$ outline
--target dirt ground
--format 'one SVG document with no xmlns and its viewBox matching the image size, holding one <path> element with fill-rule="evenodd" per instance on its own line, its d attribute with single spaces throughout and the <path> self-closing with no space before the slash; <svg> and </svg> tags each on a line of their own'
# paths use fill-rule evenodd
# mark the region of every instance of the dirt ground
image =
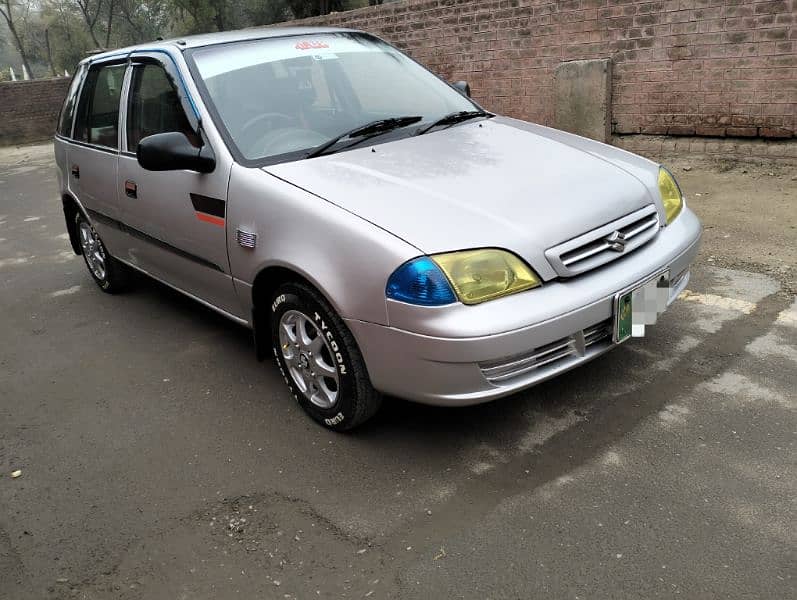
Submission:
<svg viewBox="0 0 797 600">
<path fill-rule="evenodd" d="M 797 263 L 797 165 L 773 163 L 765 164 L 728 160 L 663 156 L 658 159 L 672 170 L 687 197 L 687 202 L 703 221 L 704 229 L 702 256 L 706 262 L 730 268 L 745 268 L 770 274 L 784 283 L 787 289 L 795 291 L 795 267 Z"/>
</svg>

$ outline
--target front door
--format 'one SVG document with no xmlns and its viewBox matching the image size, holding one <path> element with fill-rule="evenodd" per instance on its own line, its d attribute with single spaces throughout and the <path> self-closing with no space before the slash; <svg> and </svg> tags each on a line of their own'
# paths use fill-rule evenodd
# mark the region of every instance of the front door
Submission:
<svg viewBox="0 0 797 600">
<path fill-rule="evenodd" d="M 201 139 L 185 113 L 176 86 L 182 85 L 173 71 L 156 58 L 133 58 L 127 101 L 123 151 L 119 159 L 118 175 L 119 195 L 127 231 L 130 237 L 128 252 L 124 259 L 156 277 L 170 284 L 236 316 L 243 317 L 232 283 L 227 252 L 226 200 L 230 165 L 219 164 L 213 173 L 203 174 L 185 170 L 156 172 L 143 169 L 138 163 L 135 152 L 140 140 L 150 135 L 167 132 L 182 132 L 198 147 Z"/>
</svg>

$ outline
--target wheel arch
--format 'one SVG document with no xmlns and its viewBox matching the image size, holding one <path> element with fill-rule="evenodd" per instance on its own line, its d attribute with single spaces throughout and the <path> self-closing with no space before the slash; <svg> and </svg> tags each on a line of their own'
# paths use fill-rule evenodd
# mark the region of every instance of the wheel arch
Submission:
<svg viewBox="0 0 797 600">
<path fill-rule="evenodd" d="M 301 283 L 310 287 L 321 295 L 333 309 L 340 314 L 338 308 L 317 282 L 313 280 L 306 274 L 291 266 L 280 264 L 271 264 L 260 269 L 255 277 L 252 287 L 252 328 L 254 336 L 257 358 L 261 361 L 268 357 L 271 344 L 269 322 L 269 304 L 274 293 L 282 285 L 289 282 Z"/>
<path fill-rule="evenodd" d="M 71 246 L 76 255 L 82 255 L 82 250 L 79 241 L 76 222 L 76 215 L 81 212 L 85 218 L 85 213 L 75 198 L 71 194 L 65 193 L 62 196 L 62 201 L 64 216 Z"/>
</svg>

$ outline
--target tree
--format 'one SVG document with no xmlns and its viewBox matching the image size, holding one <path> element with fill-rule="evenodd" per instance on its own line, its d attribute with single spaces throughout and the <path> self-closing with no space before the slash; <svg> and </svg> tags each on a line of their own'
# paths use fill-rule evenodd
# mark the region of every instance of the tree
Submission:
<svg viewBox="0 0 797 600">
<path fill-rule="evenodd" d="M 179 32 L 191 34 L 212 31 L 223 31 L 228 28 L 236 28 L 230 26 L 232 20 L 232 15 L 228 13 L 228 5 L 227 0 L 171 0 L 173 6 L 180 14 L 189 16 L 191 20 L 179 19 L 182 25 L 177 28 Z"/>
<path fill-rule="evenodd" d="M 340 11 L 344 9 L 344 0 L 288 0 L 288 4 L 295 18 L 299 19 L 309 17 L 323 15 L 336 11 Z"/>
<path fill-rule="evenodd" d="M 293 19 L 315 16 L 371 5 L 381 4 L 384 0 L 0 0 L 0 11 L 7 25 L 8 35 L 0 22 L 0 35 L 7 35 L 9 51 L 13 48 L 20 56 L 25 70 L 31 74 L 73 72 L 76 65 L 89 52 L 104 48 L 120 47 L 153 40 L 157 38 L 266 25 Z M 0 70 L 16 63 L 4 50 L 0 36 Z"/>
<path fill-rule="evenodd" d="M 110 41 L 112 26 L 114 11 L 115 4 L 115 0 L 109 0 L 108 4 L 108 8 L 106 26 L 106 35 L 104 48 L 110 48 Z"/>
<path fill-rule="evenodd" d="M 136 43 L 153 40 L 160 36 L 169 32 L 169 22 L 174 16 L 176 5 L 160 0 L 116 0 L 121 23 L 118 27 L 119 35 L 123 43 Z"/>
<path fill-rule="evenodd" d="M 15 45 L 22 61 L 23 67 L 30 77 L 33 77 L 33 72 L 31 68 L 25 46 L 19 32 L 17 25 L 17 20 L 14 14 L 15 10 L 23 9 L 26 13 L 29 8 L 27 4 L 24 5 L 20 2 L 13 2 L 10 0 L 2 0 L 2 4 L 0 4 L 0 13 L 4 18 Z"/>
<path fill-rule="evenodd" d="M 273 0 L 265 2 L 261 0 L 246 0 L 243 7 L 244 19 L 253 26 L 269 25 L 289 20 L 292 16 L 286 0 Z"/>
<path fill-rule="evenodd" d="M 47 57 L 47 60 L 50 70 L 52 76 L 56 78 L 57 74 L 53 61 L 50 41 L 49 30 L 45 28 L 44 32 Z"/>
<path fill-rule="evenodd" d="M 76 64 L 91 50 L 96 48 L 89 35 L 83 16 L 73 0 L 47 0 L 42 5 L 40 17 L 43 27 L 47 30 L 50 41 L 51 59 L 56 71 L 62 73 L 66 70 L 73 72 Z"/>
<path fill-rule="evenodd" d="M 93 4 L 91 0 L 75 0 L 77 6 L 83 16 L 89 34 L 96 48 L 100 48 L 102 47 L 95 34 L 95 29 L 102 5 L 102 0 L 96 0 Z"/>
</svg>

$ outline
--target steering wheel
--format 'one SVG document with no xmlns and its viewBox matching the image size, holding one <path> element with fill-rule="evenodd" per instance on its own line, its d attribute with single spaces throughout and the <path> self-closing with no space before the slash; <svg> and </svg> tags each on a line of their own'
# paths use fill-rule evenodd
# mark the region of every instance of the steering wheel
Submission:
<svg viewBox="0 0 797 600">
<path fill-rule="evenodd" d="M 294 121 L 294 117 L 283 113 L 275 112 L 262 113 L 248 120 L 242 125 L 238 142 L 239 147 L 241 147 L 245 154 L 250 154 L 249 150 L 260 141 L 263 136 L 273 130 L 275 121 L 284 121 L 285 125 L 289 125 Z"/>
<path fill-rule="evenodd" d="M 270 132 L 261 138 L 258 144 L 250 147 L 253 155 L 260 156 L 268 156 L 286 153 L 305 148 L 312 148 L 321 144 L 328 140 L 328 136 L 312 130 L 293 127 L 288 127 Z"/>
</svg>

